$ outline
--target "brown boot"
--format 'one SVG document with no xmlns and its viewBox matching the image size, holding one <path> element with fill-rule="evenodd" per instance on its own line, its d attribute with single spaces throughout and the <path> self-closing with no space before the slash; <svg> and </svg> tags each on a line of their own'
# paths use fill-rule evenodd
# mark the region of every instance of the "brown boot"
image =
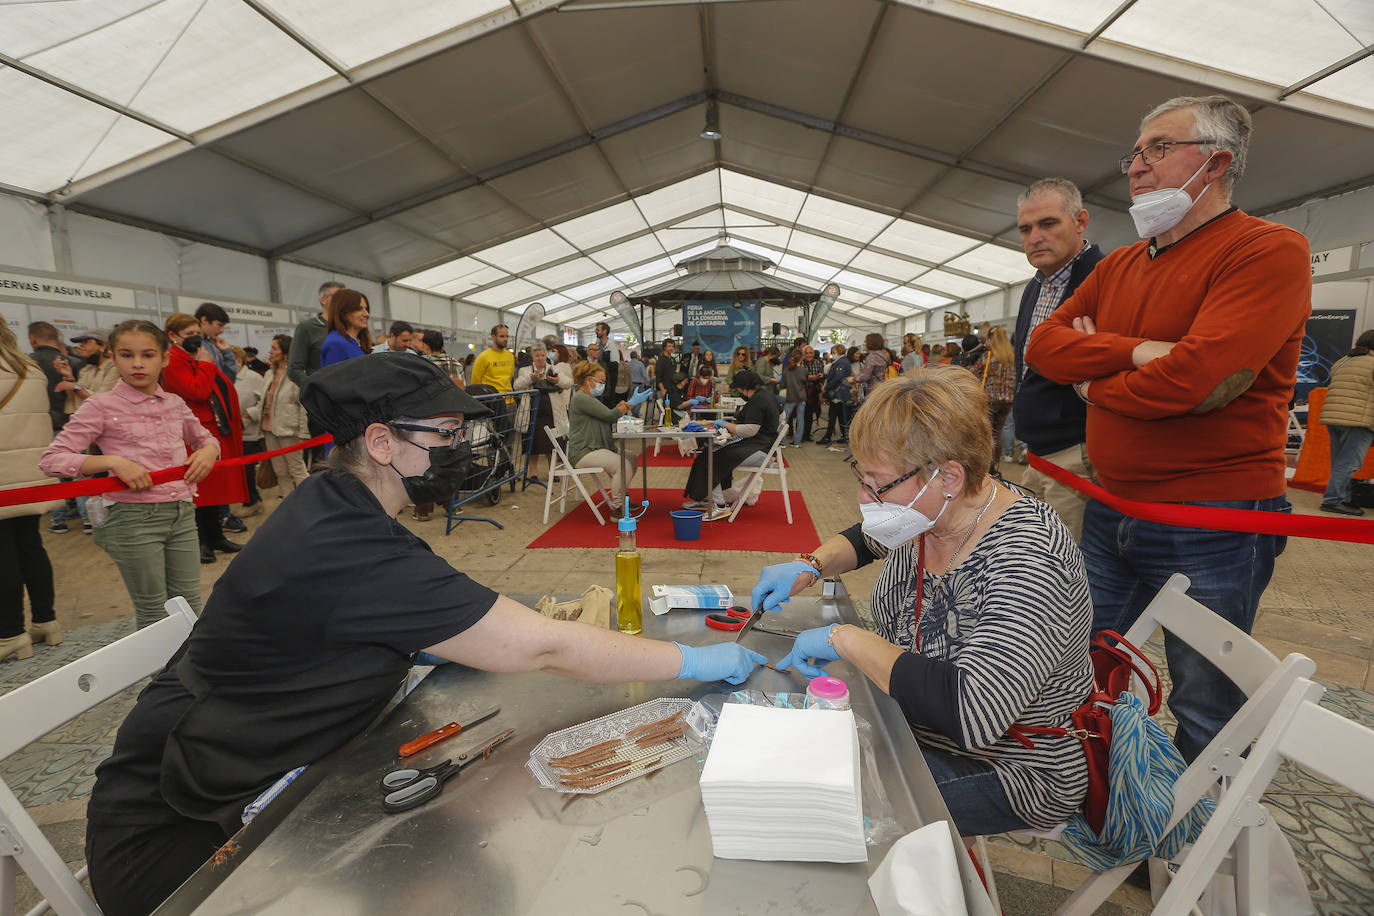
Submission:
<svg viewBox="0 0 1374 916">
<path fill-rule="evenodd" d="M 16 658 L 21 660 L 31 658 L 34 654 L 30 636 L 26 632 L 14 637 L 0 639 L 0 661 L 14 653 Z"/>
<path fill-rule="evenodd" d="M 59 623 L 55 620 L 46 622 L 35 622 L 30 625 L 27 632 L 32 642 L 36 643 L 41 640 L 49 646 L 59 646 L 63 641 L 63 633 Z"/>
</svg>

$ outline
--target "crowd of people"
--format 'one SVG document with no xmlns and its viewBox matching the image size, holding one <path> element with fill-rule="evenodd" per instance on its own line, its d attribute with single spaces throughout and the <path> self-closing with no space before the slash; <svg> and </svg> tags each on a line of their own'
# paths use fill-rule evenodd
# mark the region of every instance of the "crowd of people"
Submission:
<svg viewBox="0 0 1374 916">
<path fill-rule="evenodd" d="M 571 463 L 604 471 L 617 503 L 628 491 L 611 435 L 616 421 L 652 400 L 677 411 L 726 394 L 741 399 L 732 416 L 713 421 L 729 441 L 687 473 L 685 504 L 706 510 L 750 495 L 732 492 L 733 472 L 772 445 L 786 423 L 792 449 L 814 441 L 845 451 L 862 520 L 795 559 L 762 570 L 751 603 L 772 610 L 821 579 L 877 562 L 872 632 L 843 624 L 804 631 L 779 666 L 814 676 L 832 659 L 847 660 L 902 707 L 960 832 L 969 835 L 1054 826 L 1080 807 L 1090 778 L 1079 739 L 1069 735 L 1023 740 L 1014 728 L 1064 725 L 1092 689 L 1089 637 L 1104 630 L 1125 631 L 1173 572 L 1188 574 L 1196 600 L 1247 632 L 1284 542 L 1283 537 L 1144 523 L 1028 467 L 1018 487 L 999 476 L 1007 421 L 1032 453 L 1130 500 L 1288 512 L 1283 451 L 1311 287 L 1306 240 L 1294 230 L 1241 213 L 1230 201 L 1250 144 L 1251 117 L 1240 104 L 1216 97 L 1171 99 L 1148 114 L 1122 170 L 1129 178 L 1140 241 L 1106 254 L 1086 237 L 1090 216 L 1074 184 L 1058 177 L 1032 183 L 1017 199 L 1017 228 L 1033 274 L 1011 329 L 989 324 L 960 339 L 930 344 L 908 333 L 894 352 L 877 332 L 857 346 L 734 347 L 727 362 L 697 341 L 664 340 L 650 352 L 626 347 L 603 322 L 584 348 L 546 339 L 514 353 L 504 324 L 466 369 L 430 335 L 397 321 L 374 347 L 366 296 L 331 283 L 320 289 L 321 313 L 273 340 L 266 363 L 223 342 L 224 312 L 214 306 L 75 339 L 83 355 L 68 354 L 52 325 L 32 324 L 28 357 L 0 323 L 0 397 L 12 384 L 7 461 L 63 480 L 110 473 L 128 488 L 91 501 L 0 509 L 0 530 L 31 595 L 31 628 L 8 600 L 0 611 L 0 657 L 60 639 L 35 513 L 52 509 L 52 530 L 86 518 L 122 573 L 142 626 L 172 593 L 200 606 L 197 561 L 241 550 L 223 534 L 227 504 L 260 505 L 243 472 L 214 462 L 330 432 L 336 445 L 325 473 L 307 476 L 300 452 L 271 460 L 287 500 L 222 576 L 186 649 L 141 699 L 97 779 L 87 851 L 97 898 L 154 902 L 224 841 L 236 811 L 293 762 L 316 759 L 358 732 L 393 689 L 416 651 L 499 670 L 545 669 L 582 679 L 743 678 L 763 659 L 731 643 L 700 650 L 551 622 L 466 579 L 393 519 L 409 503 L 419 511 L 455 491 L 472 459 L 467 429 L 501 405 L 469 396 L 535 389 L 540 395 L 514 425 L 562 434 Z M 1335 368 L 1328 412 L 1334 472 L 1321 508 L 1354 515 L 1349 482 L 1374 437 L 1374 336 L 1367 332 Z M 211 752 L 217 719 L 204 710 L 174 737 L 180 756 L 163 763 L 164 738 L 207 681 L 226 685 L 219 714 L 242 722 L 255 697 L 234 695 L 245 665 L 295 716 L 323 717 L 327 725 L 307 738 L 265 727 L 225 760 Z M 1165 634 L 1179 753 L 1191 761 L 1245 699 L 1237 688 L 1187 645 Z M 324 556 L 304 574 L 290 560 L 324 535 L 372 543 L 388 567 L 357 578 L 349 555 Z M 404 611 L 378 616 L 396 581 L 421 584 Z M 149 470 L 187 463 L 186 479 L 153 485 Z M 269 612 L 279 600 L 304 609 L 305 622 Z M 332 612 L 329 640 L 301 638 Z M 250 651 L 266 637 L 282 651 L 270 657 Z"/>
</svg>

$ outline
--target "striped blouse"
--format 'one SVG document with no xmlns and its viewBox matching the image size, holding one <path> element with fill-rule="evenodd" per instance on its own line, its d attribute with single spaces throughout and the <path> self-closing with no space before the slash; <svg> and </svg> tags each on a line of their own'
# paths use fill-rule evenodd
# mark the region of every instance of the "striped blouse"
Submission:
<svg viewBox="0 0 1374 916">
<path fill-rule="evenodd" d="M 872 559 L 885 560 L 870 603 L 878 634 L 907 651 L 893 668 L 894 689 L 899 671 L 951 685 L 949 690 L 914 691 L 910 697 L 894 692 L 921 744 L 990 762 L 1016 814 L 1033 828 L 1050 829 L 1080 808 L 1088 783 L 1082 744 L 1075 738 L 1036 737 L 1031 750 L 1005 735 L 1012 724 L 1070 727 L 1069 715 L 1085 700 L 1093 684 L 1088 648 L 1093 613 L 1082 554 L 1053 508 L 1024 495 L 1000 516 L 964 560 L 947 577 L 925 570 L 921 618 L 913 613 L 916 596 L 917 540 L 891 551 L 859 533 L 858 525 L 844 533 L 856 547 L 861 566 Z"/>
</svg>

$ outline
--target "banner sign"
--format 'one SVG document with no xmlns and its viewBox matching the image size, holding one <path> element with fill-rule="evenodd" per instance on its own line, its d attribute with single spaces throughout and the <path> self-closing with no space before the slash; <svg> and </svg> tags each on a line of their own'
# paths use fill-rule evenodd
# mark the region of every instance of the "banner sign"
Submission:
<svg viewBox="0 0 1374 916">
<path fill-rule="evenodd" d="M 231 319 L 231 325 L 236 320 L 242 322 L 248 321 L 281 325 L 287 327 L 295 325 L 291 312 L 286 308 L 269 305 L 261 305 L 215 299 L 210 297 L 196 298 L 185 296 L 177 296 L 176 301 L 177 311 L 192 315 L 203 302 L 210 301 L 224 309 Z"/>
<path fill-rule="evenodd" d="M 1352 245 L 1346 247 L 1314 252 L 1310 253 L 1312 276 L 1318 276 L 1345 272 L 1352 269 L 1354 249 Z"/>
<path fill-rule="evenodd" d="M 736 346 L 745 346 L 755 351 L 760 344 L 759 327 L 760 306 L 758 300 L 719 300 L 715 301 L 688 301 L 684 303 L 683 345 L 684 350 L 699 340 L 703 350 L 712 350 L 721 366 L 727 363 Z"/>
<path fill-rule="evenodd" d="M 0 271 L 0 295 L 9 294 L 19 297 L 35 298 L 83 305 L 89 308 L 101 307 L 127 309 L 135 309 L 135 298 L 132 290 L 71 280 L 61 280 L 49 277 Z"/>
<path fill-rule="evenodd" d="M 808 320 L 805 326 L 805 335 L 808 340 L 814 340 L 820 329 L 822 323 L 828 316 L 841 291 L 837 284 L 829 283 L 823 287 L 820 297 L 812 309 Z"/>
<path fill-rule="evenodd" d="M 635 309 L 629 302 L 627 295 L 622 291 L 617 290 L 610 295 L 609 299 L 612 306 L 616 309 L 617 313 L 639 342 L 643 340 L 643 330 L 639 316 Z"/>
<path fill-rule="evenodd" d="M 1312 312 L 1306 324 L 1305 336 L 1301 344 L 1295 389 L 1297 403 L 1306 403 L 1308 393 L 1312 388 L 1330 385 L 1330 367 L 1350 350 L 1356 335 L 1356 311 L 1352 309 L 1319 310 Z"/>
</svg>

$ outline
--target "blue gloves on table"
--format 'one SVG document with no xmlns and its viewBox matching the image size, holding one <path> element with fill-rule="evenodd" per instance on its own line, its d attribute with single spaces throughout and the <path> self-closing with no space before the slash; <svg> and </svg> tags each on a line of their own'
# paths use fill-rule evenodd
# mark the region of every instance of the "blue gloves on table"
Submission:
<svg viewBox="0 0 1374 916">
<path fill-rule="evenodd" d="M 705 682 L 723 680 L 733 685 L 743 683 L 750 675 L 756 665 L 763 664 L 768 660 L 763 656 L 734 642 L 697 647 L 674 643 L 680 649 L 682 656 L 682 666 L 676 679 L 691 679 Z"/>
<path fill-rule="evenodd" d="M 680 427 L 683 432 L 703 432 L 707 429 L 695 421 L 692 421 Z"/>
<path fill-rule="evenodd" d="M 831 661 L 839 658 L 839 654 L 829 643 L 831 631 L 836 624 L 804 630 L 796 639 L 792 651 L 774 666 L 779 670 L 794 668 L 809 678 L 819 677 L 825 674 L 824 667 Z M 816 661 L 817 665 L 807 663 L 807 658 Z"/>
<path fill-rule="evenodd" d="M 790 600 L 792 589 L 798 577 L 806 573 L 814 579 L 817 573 L 814 567 L 801 561 L 791 561 L 786 563 L 771 565 L 762 570 L 758 580 L 751 593 L 751 607 L 772 611 L 779 611 L 781 604 Z"/>
<path fill-rule="evenodd" d="M 632 407 L 636 407 L 646 402 L 652 396 L 653 392 L 652 388 L 648 388 L 631 395 L 626 402 Z"/>
<path fill-rule="evenodd" d="M 710 398 L 705 396 L 698 396 L 689 400 L 688 404 L 691 406 L 701 406 L 710 402 Z"/>
<path fill-rule="evenodd" d="M 717 418 L 714 422 L 715 428 L 719 429 L 723 429 L 727 427 L 728 421 L 724 418 Z"/>
</svg>

